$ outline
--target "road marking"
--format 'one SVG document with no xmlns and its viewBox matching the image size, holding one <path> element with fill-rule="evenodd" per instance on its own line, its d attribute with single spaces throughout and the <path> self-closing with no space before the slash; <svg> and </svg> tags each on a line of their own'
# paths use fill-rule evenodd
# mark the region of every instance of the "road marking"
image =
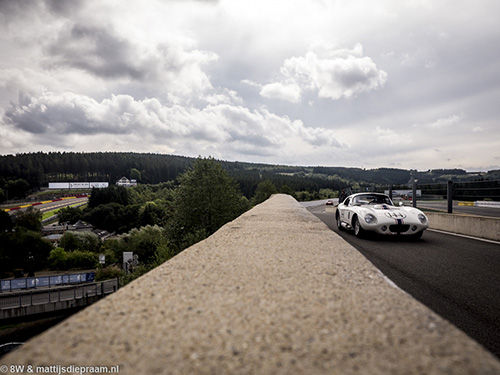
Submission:
<svg viewBox="0 0 500 375">
<path fill-rule="evenodd" d="M 438 233 L 447 234 L 460 237 L 476 240 L 486 242 L 500 245 L 500 242 L 498 241 L 491 240 L 467 235 L 450 232 L 435 229 L 431 229 L 429 228 L 426 230 L 436 232 Z"/>
</svg>

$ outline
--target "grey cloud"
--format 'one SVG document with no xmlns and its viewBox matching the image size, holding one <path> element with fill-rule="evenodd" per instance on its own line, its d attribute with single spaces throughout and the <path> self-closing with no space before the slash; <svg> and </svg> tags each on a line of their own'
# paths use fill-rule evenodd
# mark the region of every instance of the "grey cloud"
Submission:
<svg viewBox="0 0 500 375">
<path fill-rule="evenodd" d="M 1 25 L 7 24 L 7 25 L 20 20 L 29 24 L 31 20 L 42 19 L 48 15 L 57 17 L 61 16 L 65 17 L 74 16 L 82 6 L 86 3 L 85 0 L 74 0 L 68 1 L 62 0 L 42 0 L 38 1 L 26 0 L 0 0 L 0 17 Z"/>
<path fill-rule="evenodd" d="M 54 14 L 67 16 L 73 14 L 74 14 L 75 10 L 85 3 L 85 0 L 73 0 L 69 1 L 53 0 L 45 0 L 46 7 L 48 8 L 50 12 L 54 13 Z"/>
<path fill-rule="evenodd" d="M 103 80 L 110 80 L 133 81 L 135 86 L 128 86 L 127 91 L 121 93 L 133 94 L 145 90 L 152 96 L 167 92 L 176 95 L 188 95 L 194 92 L 201 92 L 212 87 L 209 78 L 201 66 L 217 59 L 217 54 L 190 48 L 189 42 L 167 38 L 160 44 L 151 43 L 147 45 L 138 43 L 120 36 L 111 26 L 88 26 L 80 24 L 68 25 L 60 30 L 57 40 L 50 44 L 46 49 L 48 56 L 45 60 L 45 67 L 49 69 L 62 68 L 70 68 L 77 69 Z"/>
<path fill-rule="evenodd" d="M 8 0 L 0 0 L 0 15 L 4 15 L 7 18 L 18 16 L 26 13 L 27 12 L 35 12 L 39 11 L 42 6 L 43 2 L 34 2 L 30 0 L 14 0 L 16 1 Z"/>
<path fill-rule="evenodd" d="M 88 109 L 93 100 L 88 98 L 86 100 L 74 95 L 69 95 L 60 97 L 48 96 L 37 98 L 33 97 L 28 103 L 25 96 L 22 104 L 13 106 L 5 111 L 4 121 L 18 129 L 20 129 L 32 134 L 94 134 L 97 132 L 106 132 L 108 129 L 98 126 L 103 124 L 97 123 L 88 117 Z"/>
<path fill-rule="evenodd" d="M 100 77 L 107 78 L 127 77 L 138 80 L 143 79 L 147 73 L 144 67 L 138 66 L 134 62 L 138 60 L 137 53 L 128 41 L 115 35 L 111 28 L 85 26 L 77 24 L 69 28 L 64 28 L 59 35 L 58 40 L 51 44 L 47 51 L 55 58 L 54 65 L 59 66 L 67 66 L 84 70 Z"/>
<path fill-rule="evenodd" d="M 35 17 L 43 11 L 42 3 L 35 1 L 35 2 L 28 0 L 0 0 L 0 26 L 8 26 L 16 22 L 20 19 L 32 19 L 32 17 Z"/>
<path fill-rule="evenodd" d="M 84 137 L 107 135 L 117 141 L 130 135 L 145 140 L 152 140 L 150 143 L 170 147 L 188 142 L 201 148 L 209 146 L 234 154 L 267 156 L 287 153 L 286 149 L 291 146 L 298 152 L 309 152 L 317 147 L 336 148 L 344 147 L 341 143 L 335 140 L 334 133 L 326 129 L 308 128 L 300 121 L 293 121 L 286 117 L 280 117 L 266 110 L 252 111 L 245 107 L 227 104 L 209 105 L 202 109 L 183 107 L 177 105 L 167 106 L 163 105 L 156 99 L 135 100 L 131 96 L 125 95 L 112 96 L 99 102 L 91 98 L 71 93 L 57 94 L 47 93 L 39 97 L 25 98 L 17 105 L 13 105 L 5 111 L 4 122 L 18 131 L 23 131 L 29 135 L 36 135 L 40 140 L 44 139 L 46 144 L 50 144 L 51 140 L 69 138 L 78 135 Z"/>
</svg>

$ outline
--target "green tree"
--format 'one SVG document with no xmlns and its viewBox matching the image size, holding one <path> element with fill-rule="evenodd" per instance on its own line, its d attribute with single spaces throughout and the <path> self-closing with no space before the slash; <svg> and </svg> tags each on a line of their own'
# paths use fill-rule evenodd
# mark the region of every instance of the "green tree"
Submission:
<svg viewBox="0 0 500 375">
<path fill-rule="evenodd" d="M 127 244 L 127 251 L 135 252 L 134 254 L 138 255 L 140 262 L 147 265 L 153 263 L 157 256 L 157 252 L 162 248 L 164 252 L 168 247 L 168 240 L 165 231 L 160 227 L 156 225 L 154 226 L 147 225 L 139 229 L 132 229 L 129 233 L 125 240 Z"/>
<path fill-rule="evenodd" d="M 66 265 L 66 269 L 92 269 L 96 267 L 98 263 L 98 254 L 82 251 L 75 251 L 68 253 L 68 256 Z"/>
<path fill-rule="evenodd" d="M 30 188 L 29 184 L 26 180 L 22 179 L 18 179 L 16 180 L 12 180 L 7 182 L 6 187 L 6 195 L 7 195 L 9 199 L 22 198 L 24 198 L 27 194 Z"/>
<path fill-rule="evenodd" d="M 15 267 L 14 265 L 17 254 L 15 241 L 14 234 L 1 231 L 0 234 L 0 278 L 4 278 L 10 276 L 8 273 L 12 271 Z"/>
<path fill-rule="evenodd" d="M 99 251 L 101 243 L 100 239 L 95 233 L 89 232 L 82 232 L 66 231 L 60 241 L 60 246 L 66 251 L 72 251 L 93 252 L 95 253 Z"/>
<path fill-rule="evenodd" d="M 84 219 L 95 227 L 97 228 L 106 230 L 110 232 L 124 233 L 135 227 L 136 227 L 140 205 L 130 205 L 126 206 L 116 203 L 110 203 L 108 204 L 103 204 L 93 209 L 89 209 L 85 212 Z"/>
<path fill-rule="evenodd" d="M 104 242 L 102 251 L 103 251 L 106 257 L 106 264 L 119 263 L 121 264 L 123 257 L 123 252 L 128 251 L 128 247 L 126 242 L 120 238 L 118 239 L 109 239 Z"/>
<path fill-rule="evenodd" d="M 28 230 L 35 231 L 40 231 L 42 226 L 41 222 L 42 214 L 39 210 L 34 208 L 31 206 L 24 211 L 20 211 L 15 215 L 14 220 L 14 226 L 18 228 L 24 228 Z"/>
<path fill-rule="evenodd" d="M 208 235 L 213 233 L 224 224 L 234 219 L 242 213 L 240 202 L 241 195 L 234 180 L 228 176 L 227 172 L 212 158 L 198 158 L 194 163 L 193 167 L 179 177 L 179 185 L 175 191 L 174 202 L 175 217 L 180 227 L 189 232 L 206 231 Z"/>
<path fill-rule="evenodd" d="M 295 199 L 297 198 L 294 191 L 287 185 L 282 185 L 279 192 L 283 194 L 286 194 L 291 196 L 295 198 Z"/>
<path fill-rule="evenodd" d="M 138 182 L 142 181 L 141 180 L 141 173 L 138 169 L 134 168 L 132 168 L 130 172 L 130 179 L 134 179 Z"/>
<path fill-rule="evenodd" d="M 76 207 L 64 207 L 59 210 L 57 214 L 59 223 L 63 223 L 67 222 L 71 224 L 73 224 L 80 220 L 82 220 L 84 215 L 83 211 L 80 208 Z"/>
<path fill-rule="evenodd" d="M 91 269 L 95 268 L 98 262 L 98 254 L 78 250 L 74 251 L 68 252 L 63 249 L 59 247 L 52 250 L 48 258 L 48 263 L 51 269 L 58 270 L 85 269 Z"/>
<path fill-rule="evenodd" d="M 43 269 L 47 263 L 47 259 L 53 247 L 50 242 L 42 238 L 41 233 L 21 228 L 16 230 L 15 237 L 12 246 L 9 250 L 8 256 L 12 261 L 11 266 L 14 268 L 21 268 L 29 270 L 31 273 L 35 271 Z"/>
<path fill-rule="evenodd" d="M 100 205 L 112 203 L 116 203 L 122 205 L 127 205 L 129 201 L 127 190 L 125 187 L 112 185 L 107 188 L 101 189 L 93 188 L 88 203 L 89 208 L 94 208 Z"/>
<path fill-rule="evenodd" d="M 142 206 L 139 210 L 138 223 L 139 226 L 153 225 L 160 224 L 163 214 L 163 209 L 158 205 L 154 202 L 148 202 Z"/>
<path fill-rule="evenodd" d="M 66 231 L 59 241 L 59 245 L 66 251 L 75 251 L 79 249 L 80 243 L 77 237 L 74 232 L 70 231 Z"/>
<path fill-rule="evenodd" d="M 278 191 L 273 183 L 269 180 L 264 180 L 259 183 L 259 184 L 256 189 L 255 194 L 252 199 L 252 204 L 255 205 L 259 204 L 263 202 L 269 198 L 272 194 L 276 194 Z"/>
<path fill-rule="evenodd" d="M 48 263 L 50 268 L 54 270 L 62 270 L 66 269 L 67 264 L 68 254 L 63 248 L 59 247 L 57 247 L 50 252 L 48 259 Z"/>
<path fill-rule="evenodd" d="M 6 211 L 0 210 L 0 231 L 1 233 L 5 232 L 9 232 L 13 229 L 13 225 L 11 217 Z"/>
</svg>

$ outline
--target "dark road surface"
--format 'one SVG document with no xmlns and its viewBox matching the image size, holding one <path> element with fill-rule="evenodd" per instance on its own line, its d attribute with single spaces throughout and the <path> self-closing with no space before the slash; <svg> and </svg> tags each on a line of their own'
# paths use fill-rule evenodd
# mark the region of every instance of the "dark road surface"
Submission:
<svg viewBox="0 0 500 375">
<path fill-rule="evenodd" d="M 414 242 L 393 238 L 381 238 L 359 239 L 349 232 L 339 232 L 336 226 L 334 213 L 324 213 L 325 205 L 307 208 L 314 214 L 359 251 L 399 287 L 459 328 L 500 358 L 500 244 L 467 238 L 427 230 L 420 241 Z"/>
</svg>

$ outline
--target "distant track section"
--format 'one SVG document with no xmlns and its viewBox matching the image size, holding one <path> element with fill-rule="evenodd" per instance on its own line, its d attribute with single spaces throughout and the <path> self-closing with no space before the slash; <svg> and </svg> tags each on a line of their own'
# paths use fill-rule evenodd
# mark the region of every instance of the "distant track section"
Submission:
<svg viewBox="0 0 500 375">
<path fill-rule="evenodd" d="M 89 196 L 85 195 L 80 195 L 82 196 L 78 196 L 66 197 L 50 200 L 39 202 L 22 205 L 5 209 L 4 210 L 4 211 L 8 212 L 17 210 L 27 208 L 31 206 L 36 206 L 49 203 L 71 199 L 82 198 L 86 198 Z"/>
</svg>

